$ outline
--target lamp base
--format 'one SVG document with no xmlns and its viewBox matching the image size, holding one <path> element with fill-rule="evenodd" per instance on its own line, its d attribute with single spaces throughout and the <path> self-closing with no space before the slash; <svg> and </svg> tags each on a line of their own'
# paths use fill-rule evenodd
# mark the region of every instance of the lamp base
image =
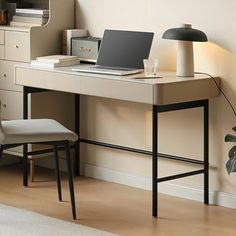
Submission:
<svg viewBox="0 0 236 236">
<path fill-rule="evenodd" d="M 194 75 L 194 68 L 193 49 L 193 45 L 192 41 L 178 41 L 178 47 L 177 66 L 177 76 L 184 77 L 193 77 Z"/>
</svg>

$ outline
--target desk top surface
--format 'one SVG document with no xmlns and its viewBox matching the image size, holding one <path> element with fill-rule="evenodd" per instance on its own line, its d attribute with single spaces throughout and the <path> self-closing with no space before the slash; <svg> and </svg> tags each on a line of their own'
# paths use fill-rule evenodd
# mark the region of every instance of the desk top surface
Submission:
<svg viewBox="0 0 236 236">
<path fill-rule="evenodd" d="M 100 74 L 80 72 L 73 72 L 71 68 L 87 66 L 83 64 L 71 67 L 48 68 L 42 67 L 37 67 L 25 64 L 15 66 L 15 83 L 19 85 L 48 89 L 67 92 L 96 96 L 125 100 L 144 103 L 161 105 L 187 101 L 206 99 L 214 97 L 218 95 L 219 91 L 212 79 L 206 75 L 198 74 L 193 77 L 177 77 L 175 73 L 167 72 L 162 72 L 158 73 L 158 78 L 146 78 L 143 73 L 135 74 L 127 76 L 120 76 Z M 219 77 L 215 80 L 219 82 Z"/>
<path fill-rule="evenodd" d="M 60 73 L 64 74 L 80 76 L 87 77 L 99 78 L 108 79 L 114 80 L 127 81 L 135 83 L 148 84 L 154 85 L 156 84 L 177 83 L 190 82 L 194 80 L 202 80 L 209 79 L 209 77 L 205 75 L 198 74 L 193 77 L 180 77 L 176 76 L 175 72 L 159 72 L 157 78 L 155 78 L 145 77 L 144 73 L 139 73 L 125 76 L 113 75 L 101 74 L 82 72 L 78 72 L 72 71 L 72 68 L 81 68 L 86 67 L 89 65 L 87 64 L 81 64 L 76 66 L 66 67 L 48 68 L 46 67 L 32 66 L 28 64 L 20 64 L 15 66 L 19 67 L 24 68 L 31 70 L 48 71 L 54 73 Z"/>
</svg>

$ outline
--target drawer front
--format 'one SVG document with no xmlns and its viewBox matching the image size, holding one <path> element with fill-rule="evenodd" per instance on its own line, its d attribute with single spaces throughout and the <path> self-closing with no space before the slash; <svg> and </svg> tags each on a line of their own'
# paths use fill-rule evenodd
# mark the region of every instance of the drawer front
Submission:
<svg viewBox="0 0 236 236">
<path fill-rule="evenodd" d="M 7 60 L 11 60 L 25 62 L 30 62 L 30 33 L 22 32 L 5 31 L 5 59 Z"/>
<path fill-rule="evenodd" d="M 23 87 L 21 86 L 15 85 L 14 80 L 14 68 L 15 62 L 5 61 L 0 61 L 0 89 L 4 90 L 19 91 L 19 92 L 23 91 Z"/>
<path fill-rule="evenodd" d="M 8 91 L 0 90 L 1 109 L 1 119 L 4 120 L 22 119 L 23 117 L 23 93 L 19 92 Z"/>
<path fill-rule="evenodd" d="M 4 45 L 5 40 L 4 35 L 4 30 L 0 30 L 0 45 Z"/>
</svg>

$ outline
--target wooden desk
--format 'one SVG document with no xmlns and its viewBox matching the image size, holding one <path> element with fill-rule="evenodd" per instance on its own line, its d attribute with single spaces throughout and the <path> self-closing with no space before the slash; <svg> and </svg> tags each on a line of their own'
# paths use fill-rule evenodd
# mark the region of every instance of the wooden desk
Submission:
<svg viewBox="0 0 236 236">
<path fill-rule="evenodd" d="M 76 144 L 76 159 L 79 170 L 79 145 L 81 142 L 113 148 L 117 148 L 121 150 L 134 152 L 152 156 L 152 216 L 157 217 L 158 189 L 158 183 L 179 178 L 200 174 L 204 174 L 204 203 L 208 205 L 209 201 L 209 137 L 208 124 L 209 120 L 208 107 L 208 99 L 218 96 L 219 92 L 213 80 L 205 75 L 197 75 L 193 77 L 186 78 L 176 77 L 175 74 L 165 73 L 160 73 L 160 78 L 150 79 L 145 79 L 143 74 L 139 74 L 127 76 L 116 76 L 86 73 L 72 72 L 71 67 L 58 68 L 54 69 L 34 67 L 27 65 L 17 65 L 15 68 L 15 84 L 24 86 L 24 118 L 27 118 L 27 94 L 41 89 L 61 91 L 75 94 L 76 124 L 76 131 L 79 135 L 79 94 L 102 97 L 143 103 L 152 105 L 152 152 L 148 151 L 90 140 L 85 140 L 81 136 Z M 203 121 L 204 125 L 203 134 L 204 145 L 203 150 L 203 161 L 182 157 L 158 153 L 158 114 L 164 112 L 186 109 L 196 108 L 197 107 L 203 107 Z M 159 157 L 191 163 L 202 166 L 201 169 L 180 174 L 159 178 L 157 171 Z"/>
</svg>

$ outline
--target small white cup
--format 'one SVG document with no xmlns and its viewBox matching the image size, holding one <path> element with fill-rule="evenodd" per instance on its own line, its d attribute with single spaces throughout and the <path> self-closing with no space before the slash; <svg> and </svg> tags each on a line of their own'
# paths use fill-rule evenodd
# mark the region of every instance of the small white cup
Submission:
<svg viewBox="0 0 236 236">
<path fill-rule="evenodd" d="M 143 59 L 144 67 L 145 77 L 157 77 L 157 72 L 159 61 L 158 59 Z"/>
</svg>

